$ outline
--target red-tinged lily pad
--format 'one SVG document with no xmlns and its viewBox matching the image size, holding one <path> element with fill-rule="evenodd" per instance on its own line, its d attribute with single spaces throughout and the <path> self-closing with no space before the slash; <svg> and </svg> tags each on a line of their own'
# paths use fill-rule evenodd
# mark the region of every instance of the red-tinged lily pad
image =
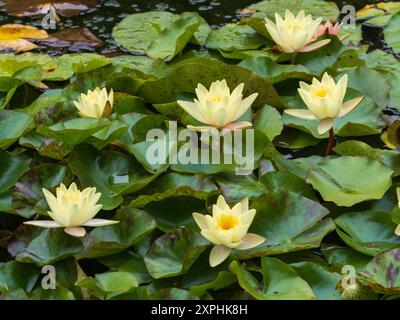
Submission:
<svg viewBox="0 0 400 320">
<path fill-rule="evenodd" d="M 71 52 L 77 52 L 92 51 L 101 45 L 102 41 L 97 38 L 88 28 L 82 27 L 84 28 L 74 28 L 66 29 L 50 34 L 48 38 L 39 42 L 46 46 L 51 50 L 57 49 L 57 50 L 62 52 L 66 51 Z"/>
<path fill-rule="evenodd" d="M 94 10 L 99 0 L 4 0 L 4 5 L 6 10 L 8 14 L 18 17 L 33 16 L 41 16 L 47 14 L 47 13 L 52 5 L 56 10 L 57 14 L 68 17 L 73 16 L 90 10 Z"/>
<path fill-rule="evenodd" d="M 395 248 L 395 249 L 388 251 L 382 253 L 378 255 L 371 261 L 367 265 L 361 273 L 362 280 L 372 287 L 376 291 L 381 293 L 394 294 L 400 294 L 400 248 Z"/>
</svg>

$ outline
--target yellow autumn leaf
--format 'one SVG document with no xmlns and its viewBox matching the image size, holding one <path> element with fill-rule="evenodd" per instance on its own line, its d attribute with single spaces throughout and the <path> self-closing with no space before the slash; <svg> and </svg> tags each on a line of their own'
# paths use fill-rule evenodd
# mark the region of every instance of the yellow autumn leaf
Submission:
<svg viewBox="0 0 400 320">
<path fill-rule="evenodd" d="M 43 39 L 48 38 L 47 32 L 34 27 L 18 24 L 6 24 L 1 26 L 0 27 L 0 50 L 8 49 L 12 49 L 18 52 L 31 50 L 37 47 L 36 45 L 25 39 Z"/>
</svg>

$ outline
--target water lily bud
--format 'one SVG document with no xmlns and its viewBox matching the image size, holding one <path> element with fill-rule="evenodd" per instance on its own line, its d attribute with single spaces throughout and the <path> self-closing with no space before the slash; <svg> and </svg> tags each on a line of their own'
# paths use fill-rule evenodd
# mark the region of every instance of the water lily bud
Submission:
<svg viewBox="0 0 400 320">
<path fill-rule="evenodd" d="M 96 214 L 101 210 L 102 205 L 98 204 L 97 203 L 101 196 L 101 193 L 96 193 L 96 188 L 87 188 L 82 191 L 78 190 L 76 184 L 72 183 L 68 189 L 62 184 L 57 188 L 55 197 L 49 190 L 43 189 L 44 195 L 51 210 L 47 213 L 54 221 L 41 220 L 24 222 L 25 224 L 48 228 L 53 228 L 64 227 L 64 231 L 72 236 L 83 237 L 86 233 L 84 226 L 92 227 L 103 226 L 118 223 L 118 221 L 115 221 L 103 219 L 93 219 Z"/>
<path fill-rule="evenodd" d="M 192 102 L 180 100 L 176 102 L 189 114 L 197 120 L 209 126 L 188 126 L 188 129 L 196 131 L 208 131 L 213 128 L 239 129 L 251 127 L 253 125 L 249 122 L 240 122 L 234 123 L 234 121 L 241 117 L 250 107 L 257 97 L 259 93 L 254 93 L 243 100 L 243 95 L 244 83 L 239 84 L 231 93 L 229 88 L 225 79 L 224 80 L 213 82 L 208 91 L 202 84 L 198 84 L 196 91 L 197 98 Z"/>
<path fill-rule="evenodd" d="M 215 245 L 210 254 L 209 261 L 211 266 L 213 267 L 223 262 L 229 256 L 231 249 L 246 250 L 257 246 L 264 242 L 266 238 L 252 233 L 247 233 L 256 213 L 255 209 L 249 210 L 247 198 L 242 201 L 231 208 L 229 206 L 222 195 L 217 199 L 217 204 L 213 206 L 212 215 L 202 215 L 198 213 L 193 213 L 194 218 L 201 230 L 201 234 L 208 240 Z"/>
<path fill-rule="evenodd" d="M 86 118 L 92 118 L 99 119 L 110 114 L 112 110 L 113 106 L 113 101 L 114 97 L 113 88 L 108 95 L 106 88 L 101 89 L 97 88 L 93 91 L 89 90 L 86 95 L 82 93 L 74 103 L 79 112 L 78 113 L 81 117 Z"/>
<path fill-rule="evenodd" d="M 310 44 L 311 42 L 315 40 L 315 36 L 319 29 L 322 18 L 320 18 L 313 20 L 312 16 L 310 15 L 305 16 L 305 13 L 302 9 L 295 18 L 291 11 L 286 10 L 284 20 L 279 14 L 275 13 L 275 23 L 265 17 L 265 25 L 271 37 L 275 42 L 277 44 L 280 51 L 285 53 L 306 52 L 315 50 L 329 43 L 330 39 L 323 40 Z"/>
<path fill-rule="evenodd" d="M 299 118 L 313 120 L 319 119 L 318 133 L 322 134 L 328 131 L 333 127 L 334 119 L 343 117 L 353 110 L 357 106 L 360 104 L 364 97 L 363 96 L 355 98 L 343 103 L 346 92 L 348 79 L 347 75 L 342 76 L 336 84 L 334 80 L 328 73 L 325 73 L 321 81 L 313 77 L 312 84 L 301 82 L 298 91 L 308 110 L 304 109 L 291 109 L 285 110 L 285 113 Z"/>
</svg>

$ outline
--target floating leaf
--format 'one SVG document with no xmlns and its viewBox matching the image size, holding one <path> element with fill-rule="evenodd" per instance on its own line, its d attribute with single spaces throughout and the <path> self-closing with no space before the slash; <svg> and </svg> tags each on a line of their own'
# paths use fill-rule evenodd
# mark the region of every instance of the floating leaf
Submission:
<svg viewBox="0 0 400 320">
<path fill-rule="evenodd" d="M 175 231 L 165 234 L 157 239 L 152 245 L 144 258 L 148 270 L 152 277 L 157 279 L 176 276 L 185 273 L 198 257 L 206 248 L 209 244 L 207 240 L 198 233 L 195 233 L 185 229 L 179 229 Z"/>
<path fill-rule="evenodd" d="M 330 212 L 318 203 L 294 193 L 280 190 L 278 191 L 268 191 L 259 197 L 251 206 L 257 212 L 249 231 L 265 237 L 266 241 L 258 247 L 248 250 L 234 252 L 240 259 L 276 254 L 316 247 L 318 247 L 323 237 L 328 233 L 334 229 L 333 222 L 329 219 L 321 220 Z"/>
<path fill-rule="evenodd" d="M 137 279 L 133 275 L 128 272 L 105 272 L 107 273 L 96 274 L 95 278 L 88 277 L 77 282 L 76 285 L 82 288 L 88 289 L 93 295 L 99 299 L 109 299 L 121 294 L 125 293 L 131 289 L 137 287 L 138 283 Z"/>
<path fill-rule="evenodd" d="M 256 32 L 250 27 L 245 25 L 231 24 L 226 24 L 218 29 L 212 30 L 208 35 L 206 43 L 206 47 L 212 49 L 216 49 L 225 51 L 244 50 L 257 49 L 267 43 L 267 39 L 263 37 Z"/>
<path fill-rule="evenodd" d="M 361 157 L 343 156 L 339 158 L 326 160 L 324 163 L 314 166 L 309 172 L 307 176 L 307 182 L 312 184 L 315 190 L 319 191 L 325 201 L 331 201 L 340 206 L 350 206 L 363 201 L 376 199 L 380 199 L 389 188 L 391 184 L 391 175 L 394 173 L 389 168 L 377 161 Z M 368 175 L 364 174 L 368 171 Z"/>
<path fill-rule="evenodd" d="M 315 295 L 310 287 L 293 269 L 293 268 L 276 258 L 263 257 L 261 260 L 261 272 L 263 276 L 263 282 L 259 283 L 257 279 L 253 275 L 237 262 L 232 262 L 229 268 L 237 277 L 240 286 L 253 297 L 259 300 L 304 300 L 315 299 Z"/>
<path fill-rule="evenodd" d="M 133 193 L 143 188 L 149 183 L 157 177 L 157 175 L 153 175 L 144 170 L 138 162 L 131 156 L 115 151 L 107 151 L 101 152 L 89 145 L 79 145 L 74 150 L 70 157 L 69 162 L 72 172 L 77 175 L 84 186 L 96 187 L 98 192 L 101 192 L 100 202 L 105 210 L 110 210 L 115 208 L 121 204 L 123 200 L 122 195 L 126 194 Z"/>
<path fill-rule="evenodd" d="M 82 250 L 82 244 L 80 240 L 66 234 L 62 228 L 55 229 L 44 229 L 39 236 L 33 239 L 28 246 L 18 253 L 15 260 L 23 262 L 34 263 L 40 266 L 52 264 L 58 261 L 78 253 Z"/>
<path fill-rule="evenodd" d="M 114 27 L 113 36 L 118 44 L 131 51 L 137 53 L 144 53 L 153 58 L 159 58 L 167 60 L 171 60 L 174 56 L 181 52 L 186 45 L 196 32 L 202 21 L 197 14 L 188 12 L 178 15 L 167 12 L 151 11 L 153 12 L 137 13 L 124 18 L 121 23 Z"/>
<path fill-rule="evenodd" d="M 264 133 L 268 138 L 271 141 L 282 132 L 283 128 L 283 124 L 280 113 L 276 109 L 269 106 L 265 106 L 257 112 L 254 123 L 254 128 Z"/>
<path fill-rule="evenodd" d="M 316 263 L 310 262 L 300 262 L 289 265 L 297 272 L 297 274 L 309 284 L 315 295 L 318 300 L 340 300 L 340 292 L 336 289 L 337 285 L 342 279 L 342 275 L 328 269 L 328 267 Z"/>
<path fill-rule="evenodd" d="M 230 65 L 225 64 L 214 59 L 202 58 L 193 58 L 187 59 L 175 65 L 170 70 L 167 76 L 158 80 L 150 81 L 146 81 L 139 89 L 137 95 L 143 97 L 147 102 L 156 103 L 163 103 L 176 101 L 179 93 L 193 92 L 199 83 L 203 84 L 205 87 L 209 87 L 212 82 L 217 80 L 226 79 L 229 85 L 232 89 L 242 82 L 245 82 L 244 93 L 244 97 L 256 92 L 260 93 L 257 98 L 255 104 L 259 106 L 266 104 L 273 106 L 280 106 L 280 99 L 274 88 L 259 77 L 255 76 L 252 72 L 238 66 Z"/>
<path fill-rule="evenodd" d="M 155 229 L 156 225 L 152 217 L 145 212 L 144 211 L 132 208 L 126 208 L 118 211 L 114 219 L 119 222 L 118 224 L 96 228 L 87 235 L 84 239 L 84 248 L 77 258 L 90 258 L 101 257 L 119 252 L 139 242 L 148 234 Z"/>
<path fill-rule="evenodd" d="M 396 226 L 392 221 L 390 213 L 375 211 L 367 211 L 365 212 L 354 212 L 340 215 L 339 217 L 335 219 L 335 223 L 338 227 L 337 232 L 344 242 L 354 249 L 364 254 L 375 256 L 375 255 L 399 246 L 400 244 L 400 239 L 394 232 Z"/>
<path fill-rule="evenodd" d="M 45 15 L 49 10 L 52 5 L 58 14 L 68 17 L 73 16 L 87 10 L 94 9 L 98 1 L 96 0 L 28 0 L 5 0 L 4 3 L 7 13 L 13 16 L 21 17 L 30 16 Z"/>
<path fill-rule="evenodd" d="M 28 292 L 32 290 L 35 284 L 38 279 L 40 274 L 40 270 L 35 266 L 31 264 L 22 263 L 15 261 L 10 261 L 0 266 L 0 292 L 6 292 L 13 289 L 22 289 Z"/>
<path fill-rule="evenodd" d="M 368 263 L 364 270 L 361 273 L 362 279 L 378 292 L 383 293 L 394 294 L 398 294 L 400 291 L 400 267 L 399 263 L 400 259 L 400 248 L 396 248 L 389 251 L 384 252 L 376 256 L 372 261 Z"/>
<path fill-rule="evenodd" d="M 2 129 L 0 132 L 0 149 L 5 149 L 7 148 L 26 132 L 33 127 L 33 118 L 28 114 L 20 112 L 16 112 L 11 110 L 0 110 L 0 126 Z"/>
<path fill-rule="evenodd" d="M 384 31 L 384 35 L 386 43 L 393 49 L 395 53 L 400 53 L 400 35 L 399 37 L 400 31 L 400 13 L 399 13 L 395 15 L 390 19 L 390 20 Z"/>
</svg>

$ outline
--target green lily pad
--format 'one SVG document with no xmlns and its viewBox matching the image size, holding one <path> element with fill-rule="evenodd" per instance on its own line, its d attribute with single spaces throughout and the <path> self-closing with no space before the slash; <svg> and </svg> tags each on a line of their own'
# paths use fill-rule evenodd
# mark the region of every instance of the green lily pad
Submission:
<svg viewBox="0 0 400 320">
<path fill-rule="evenodd" d="M 268 138 L 271 141 L 282 132 L 283 128 L 283 124 L 280 113 L 274 108 L 269 106 L 265 106 L 259 110 L 256 115 L 254 123 L 254 128 L 264 133 Z"/>
<path fill-rule="evenodd" d="M 10 207 L 8 210 L 2 209 L 8 212 L 16 214 L 26 218 L 32 217 L 36 213 L 44 214 L 47 210 L 47 203 L 43 195 L 42 189 L 44 188 L 50 190 L 56 188 L 62 183 L 69 185 L 72 179 L 71 175 L 67 168 L 67 167 L 55 164 L 44 163 L 29 170 L 17 181 L 11 190 L 9 201 Z"/>
<path fill-rule="evenodd" d="M 297 274 L 309 284 L 315 295 L 318 300 L 340 300 L 340 292 L 336 288 L 337 284 L 341 281 L 342 275 L 328 269 L 328 267 L 321 265 L 317 263 L 309 262 L 300 262 L 289 265 L 297 272 Z"/>
<path fill-rule="evenodd" d="M 292 251 L 301 250 L 318 247 L 324 236 L 334 229 L 333 222 L 329 219 L 322 220 L 329 212 L 326 208 L 322 207 L 319 203 L 303 197 L 301 195 L 286 191 L 280 190 L 278 191 L 268 191 L 262 195 L 252 203 L 251 208 L 256 209 L 256 214 L 249 231 L 265 237 L 266 241 L 262 244 L 255 248 L 247 250 L 234 252 L 241 259 L 247 259 L 253 257 L 285 253 Z"/>
<path fill-rule="evenodd" d="M 301 65 L 292 65 L 280 64 L 266 57 L 256 57 L 247 59 L 246 59 L 239 63 L 240 66 L 252 71 L 267 81 L 272 84 L 287 80 L 288 79 L 297 78 L 307 80 L 312 80 L 312 73 L 305 67 Z"/>
<path fill-rule="evenodd" d="M 376 211 L 367 211 L 365 212 L 354 212 L 340 215 L 339 217 L 335 219 L 335 223 L 338 227 L 337 232 L 343 241 L 355 250 L 365 254 L 374 256 L 380 253 L 394 248 L 400 246 L 400 237 L 396 236 L 394 232 L 396 226 L 392 221 L 391 214 L 389 213 Z"/>
<path fill-rule="evenodd" d="M 329 159 L 323 163 L 312 167 L 307 176 L 307 183 L 310 183 L 321 195 L 325 201 L 333 201 L 336 205 L 348 207 L 366 200 L 380 199 L 389 188 L 391 184 L 391 178 L 393 171 L 384 165 L 377 161 L 362 157 L 357 157 L 344 156 L 334 159 Z M 368 171 L 368 175 L 364 174 Z"/>
<path fill-rule="evenodd" d="M 257 198 L 265 192 L 266 190 L 265 186 L 257 181 L 254 177 L 250 176 L 241 176 L 230 174 L 221 174 L 216 177 L 216 181 L 223 195 L 226 200 L 233 203 L 238 202 L 247 197 L 252 200 Z"/>
<path fill-rule="evenodd" d="M 136 95 L 143 97 L 148 102 L 157 104 L 177 101 L 178 93 L 193 93 L 199 82 L 208 88 L 213 81 L 225 79 L 232 90 L 240 83 L 245 83 L 243 95 L 247 96 L 255 92 L 259 93 L 254 105 L 257 106 L 268 104 L 275 107 L 281 105 L 280 99 L 273 87 L 265 82 L 262 78 L 256 76 L 250 71 L 239 66 L 225 64 L 217 60 L 209 58 L 190 58 L 174 65 L 166 76 L 157 80 L 143 82 Z"/>
<path fill-rule="evenodd" d="M 113 219 L 120 222 L 116 224 L 97 228 L 90 232 L 84 239 L 83 244 L 84 248 L 78 255 L 78 259 L 101 257 L 120 252 L 129 247 L 141 241 L 144 237 L 154 230 L 156 226 L 154 219 L 147 213 L 141 210 L 133 208 L 127 208 L 119 210 Z"/>
<path fill-rule="evenodd" d="M 400 31 L 400 13 L 393 15 L 386 27 L 384 31 L 384 35 L 386 43 L 393 49 L 395 53 L 400 53 L 400 39 L 399 35 Z"/>
<path fill-rule="evenodd" d="M 151 276 L 156 279 L 176 276 L 185 273 L 199 256 L 208 246 L 209 242 L 198 233 L 195 233 L 185 229 L 177 229 L 176 231 L 165 234 L 157 239 L 152 245 L 144 258 L 146 266 Z"/>
<path fill-rule="evenodd" d="M 184 174 L 171 172 L 165 174 L 144 189 L 138 197 L 131 202 L 129 206 L 143 209 L 156 219 L 158 227 L 167 232 L 172 230 L 180 226 L 193 224 L 192 212 L 204 212 L 205 204 L 209 197 L 218 193 L 217 186 L 209 179 L 201 175 Z"/>
<path fill-rule="evenodd" d="M 310 199 L 316 201 L 317 199 L 314 190 L 302 179 L 289 172 L 281 171 L 272 171 L 268 172 L 260 177 L 259 182 L 263 184 L 267 189 L 272 190 L 276 190 L 289 191 Z"/>
<path fill-rule="evenodd" d="M 133 253 L 128 250 L 122 251 L 124 252 L 109 255 L 99 258 L 99 262 L 110 268 L 111 271 L 115 271 L 128 272 L 134 276 L 140 284 L 147 283 L 151 282 L 151 278 L 145 266 L 143 257 L 141 255 Z"/>
<path fill-rule="evenodd" d="M 357 271 L 361 271 L 367 264 L 371 260 L 370 256 L 366 255 L 354 250 L 349 247 L 343 247 L 336 245 L 322 244 L 321 251 L 323 255 L 329 264 L 331 266 L 339 271 L 346 265 L 350 265 L 354 267 Z"/>
<path fill-rule="evenodd" d="M 95 278 L 89 277 L 85 278 L 77 282 L 76 285 L 82 288 L 88 289 L 93 295 L 99 299 L 109 299 L 126 292 L 133 288 L 138 287 L 138 282 L 135 276 L 134 276 L 128 272 L 105 272 L 107 273 L 96 274 Z"/>
<path fill-rule="evenodd" d="M 100 202 L 105 210 L 110 210 L 115 208 L 122 203 L 123 199 L 122 195 L 133 193 L 143 188 L 149 183 L 157 177 L 157 175 L 153 175 L 144 170 L 138 162 L 131 156 L 119 152 L 106 150 L 101 152 L 89 145 L 78 145 L 71 154 L 69 160 L 69 164 L 72 172 L 78 176 L 83 186 L 87 186 L 96 187 L 98 192 L 101 192 Z"/>
<path fill-rule="evenodd" d="M 0 150 L 0 194 L 1 194 L 9 190 L 28 169 L 32 159 L 22 156 L 14 155 L 6 151 Z"/>
<path fill-rule="evenodd" d="M 312 290 L 305 280 L 300 277 L 292 267 L 275 258 L 263 257 L 261 260 L 261 272 L 263 276 L 263 280 L 261 284 L 253 275 L 237 262 L 232 262 L 229 268 L 237 276 L 239 285 L 247 292 L 256 299 L 261 300 L 306 300 L 315 299 L 315 296 Z"/>
<path fill-rule="evenodd" d="M 81 241 L 78 239 L 67 235 L 61 227 L 56 229 L 46 229 L 41 232 L 40 235 L 32 240 L 27 247 L 17 254 L 16 259 L 17 261 L 29 263 L 34 263 L 39 266 L 48 265 L 71 256 L 81 251 L 83 247 Z"/>
<path fill-rule="evenodd" d="M 25 113 L 8 110 L 0 110 L 0 126 L 2 129 L 0 132 L 0 149 L 6 149 L 16 141 L 17 141 L 19 137 L 29 130 L 33 128 L 33 119 L 30 115 Z"/>
<path fill-rule="evenodd" d="M 83 142 L 86 139 L 95 133 L 101 130 L 110 125 L 110 121 L 104 118 L 98 120 L 92 119 L 77 118 L 64 122 L 60 122 L 48 127 L 44 125 L 39 125 L 36 130 L 38 133 L 50 138 L 72 145 L 76 145 Z"/>
<path fill-rule="evenodd" d="M 385 150 L 374 148 L 363 142 L 354 140 L 349 140 L 339 144 L 334 147 L 334 151 L 338 154 L 345 156 L 353 156 L 366 157 L 380 162 L 388 167 L 394 171 L 394 176 L 398 176 L 400 173 L 400 156 L 397 152 L 389 150 Z"/>
<path fill-rule="evenodd" d="M 0 266 L 0 292 L 6 292 L 10 290 L 17 289 L 22 289 L 28 292 L 32 290 L 40 275 L 40 269 L 34 265 L 30 264 L 23 263 L 16 261 L 7 262 Z"/>
<path fill-rule="evenodd" d="M 258 49 L 260 47 L 266 44 L 269 41 L 264 37 L 263 37 L 256 32 L 250 27 L 246 25 L 230 24 L 226 24 L 220 28 L 211 31 L 208 36 L 205 44 L 207 48 L 221 50 L 225 51 L 244 50 Z"/>
<path fill-rule="evenodd" d="M 117 43 L 123 47 L 135 53 L 144 53 L 153 58 L 159 58 L 167 60 L 171 60 L 174 56 L 181 52 L 185 46 L 194 35 L 202 22 L 201 18 L 195 13 L 191 13 L 187 12 L 180 15 L 173 14 L 168 12 L 161 12 L 154 11 L 152 12 L 138 13 L 128 16 L 120 23 L 114 27 L 113 36 Z"/>
</svg>

